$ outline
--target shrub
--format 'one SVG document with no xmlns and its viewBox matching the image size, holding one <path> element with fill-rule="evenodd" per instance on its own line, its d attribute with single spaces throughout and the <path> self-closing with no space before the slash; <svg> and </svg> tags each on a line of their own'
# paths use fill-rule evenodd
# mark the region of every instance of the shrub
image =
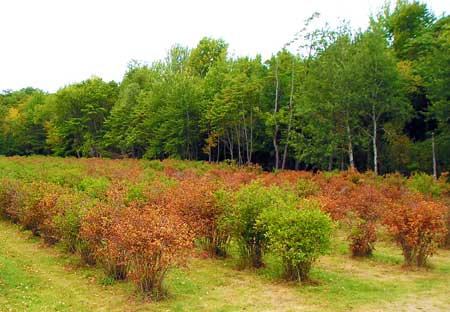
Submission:
<svg viewBox="0 0 450 312">
<path fill-rule="evenodd" d="M 320 193 L 320 189 L 317 183 L 311 180 L 303 179 L 299 179 L 296 186 L 296 190 L 295 190 L 299 197 L 304 198 L 306 198 L 312 196 L 317 195 Z"/>
<path fill-rule="evenodd" d="M 352 201 L 350 197 L 350 193 L 357 187 L 352 183 L 350 183 L 339 176 L 332 176 L 331 178 L 323 180 L 318 180 L 321 186 L 322 193 L 316 197 L 322 202 L 324 210 L 329 213 L 333 220 L 342 220 L 346 218 L 351 207 Z"/>
<path fill-rule="evenodd" d="M 442 247 L 446 248 L 450 248 L 450 206 L 447 206 L 446 219 L 447 235 L 446 235 L 444 240 L 442 244 Z"/>
<path fill-rule="evenodd" d="M 422 266 L 426 265 L 427 258 L 433 254 L 438 244 L 442 242 L 447 232 L 445 216 L 447 209 L 442 203 L 426 200 L 421 194 L 405 193 L 399 200 L 390 202 L 389 209 L 386 210 L 383 220 L 383 224 L 387 226 L 388 231 L 393 237 L 397 243 L 401 246 L 406 265 L 413 265 Z"/>
<path fill-rule="evenodd" d="M 440 185 L 434 180 L 433 176 L 422 173 L 416 173 L 410 177 L 407 181 L 407 185 L 411 190 L 416 191 L 426 196 L 437 198 L 440 197 L 440 191 L 441 193 Z"/>
<path fill-rule="evenodd" d="M 82 246 L 80 238 L 80 231 L 82 218 L 90 208 L 92 208 L 94 201 L 80 193 L 67 193 L 61 195 L 58 199 L 56 204 L 57 208 L 61 213 L 55 217 L 53 221 L 57 230 L 63 246 L 67 251 L 73 253 L 80 250 Z"/>
<path fill-rule="evenodd" d="M 195 234 L 196 238 L 202 238 L 211 244 L 213 243 L 217 225 L 217 218 L 221 213 L 221 209 L 215 203 L 214 193 L 218 188 L 218 184 L 207 178 L 188 178 L 179 182 L 179 183 L 170 189 L 164 194 L 166 208 L 180 215 L 183 220 L 188 224 L 190 228 Z"/>
<path fill-rule="evenodd" d="M 53 183 L 41 182 L 33 182 L 28 189 L 29 193 L 29 200 L 26 204 L 21 221 L 21 222 L 25 229 L 31 230 L 34 235 L 41 236 L 47 244 L 48 243 L 53 244 L 60 240 L 56 226 L 53 221 L 56 216 L 61 212 L 57 204 L 58 199 L 64 191 L 62 187 Z"/>
<path fill-rule="evenodd" d="M 227 256 L 227 247 L 232 237 L 233 229 L 233 225 L 230 221 L 232 220 L 231 214 L 233 203 L 232 198 L 233 194 L 231 192 L 224 189 L 218 189 L 214 194 L 214 199 L 217 209 L 221 211 L 221 214 L 217 218 L 215 235 L 214 241 L 210 248 L 214 248 L 214 253 L 216 256 L 223 257 Z"/>
<path fill-rule="evenodd" d="M 301 171 L 284 170 L 271 173 L 267 173 L 263 174 L 260 178 L 265 186 L 275 185 L 281 187 L 294 188 L 301 180 L 306 181 L 311 179 L 312 175 L 311 173 L 306 171 Z"/>
<path fill-rule="evenodd" d="M 384 202 L 384 198 L 380 192 L 372 186 L 364 185 L 353 189 L 350 193 L 348 200 L 351 207 L 351 211 L 348 216 L 348 221 L 351 227 L 351 232 L 348 238 L 351 242 L 349 247 L 353 256 L 370 256 L 375 248 L 375 243 L 377 238 L 376 225 L 380 218 Z"/>
<path fill-rule="evenodd" d="M 292 205 L 288 205 L 279 209 L 265 209 L 261 216 L 260 221 L 267 230 L 265 235 L 268 239 L 269 245 L 272 250 L 281 256 L 284 268 L 286 278 L 290 280 L 297 280 L 301 282 L 306 282 L 309 278 L 309 272 L 312 265 L 319 256 L 328 252 L 330 247 L 330 239 L 332 231 L 332 221 L 330 217 L 319 209 L 319 202 L 311 200 L 303 200 L 300 205 L 300 210 Z"/>
<path fill-rule="evenodd" d="M 178 215 L 169 212 L 156 206 L 148 206 L 141 208 L 130 206 L 121 211 L 119 218 L 116 219 L 112 226 L 110 234 L 107 240 L 107 247 L 110 254 L 118 253 L 117 258 L 121 257 L 123 252 L 125 262 L 129 268 L 129 277 L 136 285 L 139 290 L 155 299 L 159 299 L 164 295 L 163 286 L 163 281 L 166 273 L 172 265 L 183 263 L 192 247 L 193 234 L 188 227 Z"/>
<path fill-rule="evenodd" d="M 239 189 L 229 200 L 232 204 L 225 206 L 224 218 L 221 227 L 229 229 L 238 244 L 240 253 L 241 267 L 252 266 L 256 268 L 263 266 L 262 256 L 266 245 L 267 239 L 265 235 L 266 228 L 257 224 L 263 210 L 271 208 L 275 210 L 278 205 L 283 204 L 289 200 L 294 201 L 296 196 L 292 193 L 284 191 L 277 187 L 266 188 L 259 182 L 253 182 Z"/>
<path fill-rule="evenodd" d="M 214 193 L 219 187 L 218 180 L 212 180 L 210 176 L 200 177 L 189 175 L 185 176 L 179 176 L 179 180 L 165 181 L 155 181 L 148 185 L 140 191 L 140 196 L 135 196 L 135 200 L 131 204 L 136 205 L 151 205 L 163 207 L 165 210 L 178 215 L 189 227 L 193 232 L 197 240 L 212 256 L 217 255 L 223 255 L 222 240 L 219 236 L 218 221 L 222 213 L 221 207 L 217 205 Z M 127 203 L 130 203 L 130 196 L 127 196 Z"/>
<path fill-rule="evenodd" d="M 366 184 L 362 184 L 361 176 L 355 173 L 349 172 L 347 178 L 351 178 L 351 183 L 338 176 L 331 178 L 324 186 L 323 194 L 318 197 L 324 205 L 324 209 L 332 216 L 334 220 L 340 220 L 349 225 L 351 230 L 348 240 L 350 240 L 350 250 L 353 256 L 368 256 L 372 254 L 375 244 L 377 238 L 376 233 L 376 223 L 378 222 L 383 207 L 384 197 L 378 189 L 373 186 Z"/>
<path fill-rule="evenodd" d="M 80 228 L 80 240 L 79 250 L 83 261 L 88 264 L 94 264 L 97 262 L 101 263 L 106 270 L 107 274 L 117 279 L 125 279 L 127 269 L 124 264 L 124 256 L 118 252 L 111 253 L 107 245 L 107 241 L 111 236 L 111 229 L 116 219 L 120 217 L 120 208 L 114 205 L 111 205 L 111 202 L 98 202 L 93 208 L 88 211 L 81 221 Z"/>
<path fill-rule="evenodd" d="M 103 177 L 95 178 L 87 176 L 82 179 L 77 186 L 78 190 L 84 192 L 91 197 L 95 198 L 102 199 L 104 198 L 108 189 L 109 184 L 109 180 L 107 178 Z"/>
<path fill-rule="evenodd" d="M 23 214 L 24 204 L 28 195 L 28 191 L 26 190 L 28 185 L 19 180 L 11 179 L 3 179 L 0 183 L 0 210 L 2 217 L 10 220 L 15 223 L 19 222 Z"/>
<path fill-rule="evenodd" d="M 233 236 L 235 237 L 239 247 L 240 258 L 242 267 L 252 266 L 259 269 L 263 264 L 262 257 L 264 248 L 266 243 L 265 232 L 260 228 L 256 224 L 260 214 L 266 206 L 270 204 L 270 198 L 267 194 L 266 188 L 257 183 L 252 183 L 247 186 L 242 187 L 238 192 L 236 192 L 233 205 L 225 208 L 232 208 L 226 212 L 223 224 L 229 227 Z"/>
<path fill-rule="evenodd" d="M 222 185 L 225 189 L 232 190 L 237 190 L 244 185 L 248 184 L 255 179 L 258 175 L 259 171 L 250 169 L 237 169 L 237 167 L 229 167 L 224 169 L 214 169 L 208 172 L 208 176 L 209 175 L 218 179 L 221 181 Z"/>
</svg>

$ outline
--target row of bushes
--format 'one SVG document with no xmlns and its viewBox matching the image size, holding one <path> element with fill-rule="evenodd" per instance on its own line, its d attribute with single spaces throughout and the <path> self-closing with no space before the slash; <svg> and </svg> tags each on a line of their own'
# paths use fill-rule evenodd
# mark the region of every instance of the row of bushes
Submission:
<svg viewBox="0 0 450 312">
<path fill-rule="evenodd" d="M 225 247 L 232 239 L 240 246 L 242 264 L 258 267 L 262 265 L 262 253 L 268 250 L 278 253 L 283 260 L 288 278 L 307 279 L 309 270 L 315 259 L 329 248 L 332 226 L 332 219 L 319 209 L 318 202 L 304 202 L 298 210 L 298 202 L 293 194 L 276 187 L 265 187 L 258 183 L 252 183 L 236 192 L 231 189 L 219 188 L 218 180 L 207 178 L 187 178 L 172 184 L 154 183 L 143 190 L 146 200 L 129 200 L 130 188 L 120 183 L 113 184 L 101 200 L 59 185 L 48 183 L 27 183 L 12 179 L 2 179 L 0 191 L 0 205 L 2 216 L 22 225 L 51 244 L 59 242 L 70 252 L 79 252 L 84 261 L 89 264 L 97 263 L 103 266 L 110 275 L 118 279 L 128 278 L 136 283 L 138 289 L 158 298 L 164 294 L 162 282 L 167 271 L 172 266 L 184 262 L 192 249 L 194 240 L 199 241 L 213 255 L 225 256 Z"/>
<path fill-rule="evenodd" d="M 429 176 L 417 176 L 408 180 L 395 175 L 382 178 L 353 172 L 317 174 L 287 171 L 272 174 L 262 173 L 257 169 L 213 168 L 199 172 L 185 167 L 181 170 L 166 165 L 153 172 L 151 179 L 140 173 L 137 179 L 136 163 L 129 172 L 122 173 L 117 169 L 126 170 L 119 161 L 105 166 L 98 159 L 99 168 L 88 166 L 92 172 L 80 183 L 69 185 L 11 177 L 0 180 L 0 212 L 2 216 L 22 225 L 49 243 L 61 242 L 69 252 L 78 252 L 86 263 L 103 265 L 108 274 L 116 278 L 133 280 L 139 290 L 158 298 L 164 295 L 163 286 L 164 277 L 170 266 L 184 264 L 196 241 L 214 256 L 225 256 L 230 244 L 238 247 L 241 267 L 259 267 L 264 266 L 263 255 L 268 252 L 278 254 L 283 264 L 285 277 L 290 280 L 306 281 L 312 265 L 319 256 L 329 251 L 334 221 L 349 227 L 349 246 L 354 256 L 369 256 L 374 249 L 377 237 L 377 230 L 381 225 L 401 247 L 407 264 L 422 266 L 440 243 L 444 244 L 450 221 L 449 209 L 444 203 L 448 199 L 447 184 L 441 181 L 431 187 L 424 183 Z M 107 176 L 107 170 L 112 170 L 116 179 Z"/>
</svg>

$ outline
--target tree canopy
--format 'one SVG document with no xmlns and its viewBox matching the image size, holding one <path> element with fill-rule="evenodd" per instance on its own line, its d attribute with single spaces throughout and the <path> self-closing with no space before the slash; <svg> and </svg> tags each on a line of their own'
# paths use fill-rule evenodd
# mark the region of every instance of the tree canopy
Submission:
<svg viewBox="0 0 450 312">
<path fill-rule="evenodd" d="M 148 64 L 131 61 L 121 83 L 103 81 L 98 76 L 66 86 L 51 94 L 30 87 L 17 91 L 5 90 L 0 95 L 0 153 L 7 155 L 52 154 L 64 156 L 89 157 L 142 157 L 154 159 L 173 158 L 215 161 L 231 160 L 239 164 L 261 163 L 265 168 L 327 170 L 353 168 L 381 173 L 399 171 L 407 174 L 417 170 L 433 172 L 433 158 L 439 172 L 450 171 L 450 16 L 435 17 L 426 4 L 418 1 L 398 0 L 393 10 L 387 6 L 370 19 L 370 26 L 365 30 L 354 31 L 345 23 L 334 29 L 327 27 L 312 29 L 309 24 L 316 16 L 305 22 L 305 26 L 293 39 L 267 60 L 258 55 L 254 57 L 238 57 L 228 54 L 228 45 L 224 40 L 205 37 L 193 49 L 174 44 L 164 59 Z"/>
</svg>

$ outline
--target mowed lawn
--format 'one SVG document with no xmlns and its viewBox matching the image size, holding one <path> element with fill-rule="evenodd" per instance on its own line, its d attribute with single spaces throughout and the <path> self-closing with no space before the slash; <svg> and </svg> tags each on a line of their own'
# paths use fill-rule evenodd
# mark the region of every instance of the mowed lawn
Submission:
<svg viewBox="0 0 450 312">
<path fill-rule="evenodd" d="M 55 248 L 44 246 L 41 241 L 33 238 L 30 233 L 22 231 L 16 226 L 0 220 L 0 311 L 450 311 L 450 250 L 441 250 L 430 262 L 430 268 L 417 270 L 402 268 L 402 259 L 399 249 L 387 241 L 378 243 L 374 256 L 370 259 L 352 259 L 346 249 L 345 243 L 342 239 L 335 243 L 333 254 L 320 258 L 312 273 L 313 283 L 305 285 L 283 282 L 280 278 L 280 265 L 276 258 L 268 256 L 266 267 L 257 271 L 238 271 L 234 259 L 221 260 L 205 259 L 199 256 L 191 258 L 187 267 L 170 271 L 166 283 L 170 296 L 163 302 L 152 302 L 136 295 L 130 283 L 110 281 L 100 269 L 83 267 L 76 256 L 68 256 Z"/>
</svg>

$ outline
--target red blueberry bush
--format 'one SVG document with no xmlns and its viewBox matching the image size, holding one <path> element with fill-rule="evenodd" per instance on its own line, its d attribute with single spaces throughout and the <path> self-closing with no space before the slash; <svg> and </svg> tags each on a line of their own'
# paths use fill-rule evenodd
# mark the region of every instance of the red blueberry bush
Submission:
<svg viewBox="0 0 450 312">
<path fill-rule="evenodd" d="M 107 246 L 110 254 L 120 259 L 123 255 L 124 262 L 129 269 L 129 276 L 135 283 L 140 291 L 149 294 L 155 299 L 159 299 L 164 295 L 163 282 L 166 273 L 173 265 L 184 263 L 188 254 L 191 249 L 194 236 L 186 223 L 177 215 L 167 211 L 163 207 L 151 206 L 140 208 L 130 206 L 121 211 L 118 217 L 112 225 L 107 241 Z"/>
<path fill-rule="evenodd" d="M 446 222 L 446 217 L 447 207 L 440 203 L 425 199 L 423 195 L 412 193 L 405 193 L 400 199 L 390 202 L 389 207 L 385 212 L 383 220 L 383 224 L 387 227 L 388 231 L 393 237 L 402 250 L 406 265 L 410 265 L 425 266 L 429 256 L 433 255 L 439 243 L 443 241 L 447 233 Z"/>
</svg>

